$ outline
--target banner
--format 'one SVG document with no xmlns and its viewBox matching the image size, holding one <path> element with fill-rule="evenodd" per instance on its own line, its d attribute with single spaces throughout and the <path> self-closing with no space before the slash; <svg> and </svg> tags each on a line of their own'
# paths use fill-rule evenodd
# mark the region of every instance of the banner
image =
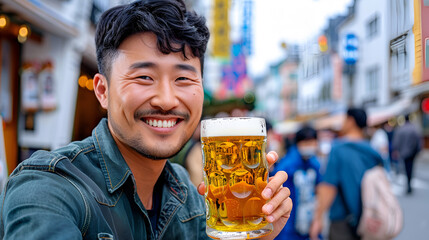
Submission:
<svg viewBox="0 0 429 240">
<path fill-rule="evenodd" d="M 229 0 L 214 0 L 213 24 L 211 33 L 213 37 L 213 56 L 216 57 L 224 58 L 228 59 L 230 50 L 230 32 L 229 17 L 229 13 L 230 5 Z"/>
<path fill-rule="evenodd" d="M 244 52 L 245 52 L 244 46 L 240 43 L 236 43 L 231 46 L 231 61 L 224 65 L 222 69 L 222 80 L 220 89 L 218 91 L 217 97 L 222 99 L 233 96 L 242 98 L 248 90 L 249 91 L 252 87 L 252 83 L 250 79 L 247 74 L 247 70 L 246 59 Z"/>
<path fill-rule="evenodd" d="M 252 55 L 252 22 L 253 16 L 252 12 L 253 8 L 253 0 L 246 0 L 244 1 L 243 12 L 242 35 L 242 40 L 245 51 L 246 56 L 248 56 Z"/>
</svg>

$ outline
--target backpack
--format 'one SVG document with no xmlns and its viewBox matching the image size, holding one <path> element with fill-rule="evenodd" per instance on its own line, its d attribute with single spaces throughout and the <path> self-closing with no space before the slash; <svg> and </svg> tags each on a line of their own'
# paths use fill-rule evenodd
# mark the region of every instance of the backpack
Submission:
<svg viewBox="0 0 429 240">
<path fill-rule="evenodd" d="M 364 173 L 361 184 L 362 206 L 362 214 L 358 225 L 357 232 L 362 238 L 362 240 L 385 240 L 392 239 L 397 236 L 401 232 L 403 225 L 403 215 L 402 210 L 397 199 L 394 195 L 392 191 L 384 169 L 380 166 L 375 166 Z"/>
</svg>

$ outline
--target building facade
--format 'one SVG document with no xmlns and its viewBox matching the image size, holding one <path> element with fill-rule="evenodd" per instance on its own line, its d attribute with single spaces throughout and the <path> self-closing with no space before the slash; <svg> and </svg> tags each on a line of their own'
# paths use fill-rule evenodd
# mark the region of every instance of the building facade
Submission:
<svg viewBox="0 0 429 240">
<path fill-rule="evenodd" d="M 78 96 L 81 91 L 86 91 L 93 96 L 89 101 L 94 102 L 95 97 L 91 90 L 91 80 L 84 83 L 85 90 L 79 86 L 78 81 L 83 71 L 92 74 L 97 71 L 94 40 L 95 24 L 103 11 L 112 6 L 125 2 L 117 0 L 113 1 L 96 0 L 92 1 L 84 0 L 61 0 L 57 1 L 43 0 L 4 0 L 1 5 L 0 16 L 0 23 L 1 81 L 0 89 L 1 105 L 1 114 L 5 125 L 4 134 L 6 146 L 6 157 L 10 173 L 19 161 L 25 158 L 35 150 L 42 149 L 50 150 L 68 144 L 76 131 L 75 116 L 85 114 L 91 120 L 91 112 L 86 111 L 76 112 L 77 107 L 82 100 Z M 88 75 L 88 81 L 93 77 Z"/>
</svg>

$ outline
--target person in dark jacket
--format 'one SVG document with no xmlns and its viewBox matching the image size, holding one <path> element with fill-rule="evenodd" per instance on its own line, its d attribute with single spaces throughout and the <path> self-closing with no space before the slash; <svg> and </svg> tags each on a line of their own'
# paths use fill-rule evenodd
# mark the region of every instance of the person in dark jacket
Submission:
<svg viewBox="0 0 429 240">
<path fill-rule="evenodd" d="M 393 154 L 394 158 L 398 161 L 403 161 L 404 163 L 407 179 L 407 194 L 411 194 L 412 192 L 411 182 L 414 162 L 415 159 L 422 147 L 422 138 L 420 133 L 415 125 L 410 122 L 408 113 L 405 117 L 405 123 L 396 130 L 393 137 Z"/>
</svg>

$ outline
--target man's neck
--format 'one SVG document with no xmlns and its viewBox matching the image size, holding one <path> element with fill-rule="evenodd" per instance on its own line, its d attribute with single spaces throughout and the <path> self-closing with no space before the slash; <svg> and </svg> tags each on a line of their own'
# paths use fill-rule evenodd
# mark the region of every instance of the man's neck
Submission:
<svg viewBox="0 0 429 240">
<path fill-rule="evenodd" d="M 360 141 L 364 139 L 363 131 L 360 129 L 353 128 L 349 130 L 345 135 L 346 138 L 352 141 Z"/>
<path fill-rule="evenodd" d="M 148 210 L 152 209 L 153 190 L 155 185 L 163 170 L 167 160 L 153 160 L 140 156 L 139 158 L 127 157 L 123 154 L 124 158 L 131 170 L 135 179 L 137 191 L 137 193 L 145 208 Z"/>
<path fill-rule="evenodd" d="M 153 190 L 155 185 L 163 170 L 167 160 L 154 160 L 144 157 L 139 153 L 133 149 L 123 143 L 115 137 L 114 138 L 118 148 L 130 169 L 134 177 L 137 190 L 137 193 L 145 208 L 148 210 L 152 209 L 152 204 Z"/>
</svg>

